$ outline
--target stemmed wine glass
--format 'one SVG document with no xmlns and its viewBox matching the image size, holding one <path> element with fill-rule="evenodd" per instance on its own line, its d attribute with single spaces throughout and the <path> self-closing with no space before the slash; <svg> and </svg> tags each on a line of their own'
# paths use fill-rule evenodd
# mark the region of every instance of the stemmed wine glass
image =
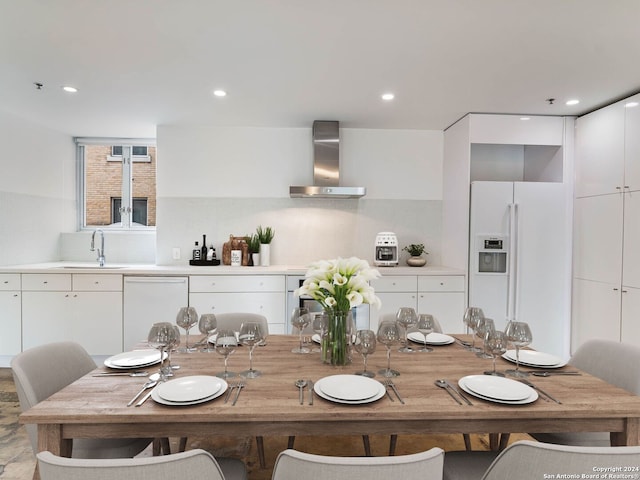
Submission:
<svg viewBox="0 0 640 480">
<path fill-rule="evenodd" d="M 250 365 L 249 369 L 240 373 L 240 375 L 249 378 L 256 378 L 262 374 L 259 370 L 254 370 L 252 366 L 253 352 L 257 344 L 258 344 L 264 340 L 264 336 L 260 324 L 256 322 L 244 322 L 241 326 L 239 334 L 239 340 L 241 344 L 249 347 L 249 357 Z"/>
<path fill-rule="evenodd" d="M 182 351 L 185 353 L 190 353 L 196 350 L 189 345 L 189 331 L 192 327 L 198 323 L 198 315 L 194 307 L 182 307 L 179 311 L 176 318 L 176 324 L 180 327 L 186 330 L 186 336 L 185 347 Z"/>
<path fill-rule="evenodd" d="M 222 329 L 217 334 L 215 342 L 215 351 L 224 357 L 224 371 L 216 374 L 216 376 L 223 378 L 228 378 L 235 377 L 236 373 L 228 371 L 228 359 L 229 355 L 236 351 L 237 343 L 237 339 L 234 331 L 229 329 Z"/>
<path fill-rule="evenodd" d="M 202 350 L 204 352 L 211 352 L 209 338 L 217 328 L 217 320 L 215 314 L 208 313 L 206 314 L 202 314 L 198 323 L 199 331 L 205 336 L 199 343 L 205 343 L 207 347 Z"/>
<path fill-rule="evenodd" d="M 520 348 L 529 345 L 532 340 L 532 334 L 529 326 L 526 322 L 510 321 L 505 330 L 505 334 L 509 342 L 514 345 L 516 353 L 516 369 L 510 369 L 505 372 L 508 374 L 515 377 L 528 377 L 527 373 L 520 371 L 519 353 Z"/>
<path fill-rule="evenodd" d="M 364 366 L 362 371 L 355 372 L 355 374 L 371 378 L 375 377 L 375 373 L 367 370 L 367 359 L 369 354 L 374 353 L 376 346 L 376 333 L 371 330 L 357 330 L 355 337 L 355 343 L 354 347 L 356 351 L 362 355 L 364 360 Z"/>
<path fill-rule="evenodd" d="M 467 329 L 468 334 L 470 329 L 473 336 L 472 337 L 472 345 L 466 348 L 471 351 L 476 353 L 481 350 L 475 346 L 475 331 L 477 327 L 479 320 L 484 317 L 484 313 L 481 308 L 477 307 L 468 307 L 464 314 L 463 321 Z"/>
<path fill-rule="evenodd" d="M 493 356 L 487 352 L 487 335 L 496 330 L 493 319 L 487 318 L 481 318 L 478 323 L 476 330 L 476 335 L 483 340 L 483 349 L 476 354 L 479 358 L 489 359 Z"/>
<path fill-rule="evenodd" d="M 382 369 L 378 372 L 385 377 L 395 377 L 401 375 L 398 371 L 391 369 L 390 364 L 391 350 L 391 346 L 399 341 L 400 337 L 400 333 L 398 325 L 395 321 L 387 321 L 389 320 L 380 323 L 377 334 L 377 341 L 384 345 L 387 349 L 387 365 L 386 369 Z"/>
<path fill-rule="evenodd" d="M 312 328 L 314 332 L 318 335 L 320 345 L 322 345 L 322 340 L 325 335 L 327 329 L 328 321 L 328 315 L 324 312 L 316 314 L 312 322 Z M 321 347 L 313 347 L 311 352 L 321 352 Z"/>
<path fill-rule="evenodd" d="M 310 322 L 311 321 L 309 312 L 308 308 L 304 307 L 296 307 L 293 311 L 291 317 L 291 324 L 299 330 L 299 347 L 292 349 L 292 353 L 305 354 L 310 353 L 310 349 L 303 346 L 303 331 Z"/>
<path fill-rule="evenodd" d="M 424 338 L 424 347 L 418 351 L 425 352 L 431 352 L 434 350 L 427 346 L 427 338 L 429 334 L 433 332 L 435 325 L 434 317 L 429 314 L 419 314 L 416 326 L 419 332 L 423 334 Z"/>
<path fill-rule="evenodd" d="M 175 331 L 172 324 L 168 322 L 160 322 L 152 325 L 147 338 L 148 344 L 150 347 L 158 349 L 160 352 L 160 381 L 165 381 L 166 379 L 164 364 L 165 352 L 171 342 L 173 337 L 175 337 Z"/>
<path fill-rule="evenodd" d="M 416 352 L 411 346 L 408 340 L 408 330 L 412 327 L 416 325 L 418 317 L 414 308 L 408 307 L 400 307 L 396 315 L 396 319 L 398 323 L 404 327 L 404 346 L 397 351 L 404 353 L 411 353 Z"/>
<path fill-rule="evenodd" d="M 486 337 L 486 350 L 491 353 L 493 361 L 493 370 L 484 372 L 485 375 L 504 376 L 503 373 L 496 370 L 496 357 L 503 354 L 507 351 L 508 340 L 504 332 L 499 330 L 490 331 Z"/>
<path fill-rule="evenodd" d="M 173 371 L 179 369 L 180 367 L 176 365 L 172 365 L 172 353 L 177 350 L 177 348 L 180 344 L 180 333 L 179 329 L 176 325 L 172 325 L 174 333 L 170 335 L 169 342 L 166 348 L 167 354 L 167 360 L 166 365 L 163 369 L 166 377 L 170 377 L 174 376 Z"/>
</svg>

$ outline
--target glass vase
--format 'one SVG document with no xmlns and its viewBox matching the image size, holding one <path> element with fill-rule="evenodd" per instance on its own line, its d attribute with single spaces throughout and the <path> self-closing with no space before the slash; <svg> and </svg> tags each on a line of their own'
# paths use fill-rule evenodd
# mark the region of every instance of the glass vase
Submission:
<svg viewBox="0 0 640 480">
<path fill-rule="evenodd" d="M 350 341 L 351 333 L 350 322 L 351 312 L 333 312 L 327 311 L 328 320 L 327 327 L 321 342 L 321 353 L 323 362 L 329 364 L 338 366 L 347 365 L 351 362 Z"/>
</svg>

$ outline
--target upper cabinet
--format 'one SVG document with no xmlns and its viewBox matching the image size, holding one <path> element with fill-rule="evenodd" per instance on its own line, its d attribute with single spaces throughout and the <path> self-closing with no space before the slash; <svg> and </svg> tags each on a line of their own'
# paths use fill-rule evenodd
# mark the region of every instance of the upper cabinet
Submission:
<svg viewBox="0 0 640 480">
<path fill-rule="evenodd" d="M 625 121 L 625 131 L 624 156 L 625 160 L 624 169 L 624 186 L 627 191 L 635 191 L 640 190 L 640 93 L 624 101 Z"/>
</svg>

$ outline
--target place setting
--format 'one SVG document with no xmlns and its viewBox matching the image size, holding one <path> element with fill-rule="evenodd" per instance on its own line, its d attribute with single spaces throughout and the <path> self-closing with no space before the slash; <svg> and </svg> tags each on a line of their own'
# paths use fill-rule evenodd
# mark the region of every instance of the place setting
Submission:
<svg viewBox="0 0 640 480">
<path fill-rule="evenodd" d="M 313 388 L 314 392 L 320 397 L 326 400 L 337 403 L 357 405 L 371 403 L 376 401 L 383 397 L 386 393 L 386 388 L 381 382 L 365 376 L 352 375 L 348 374 L 338 374 L 321 378 L 314 383 Z"/>
<path fill-rule="evenodd" d="M 174 406 L 186 406 L 195 405 L 208 402 L 223 395 L 226 391 L 228 387 L 227 382 L 222 378 L 214 376 L 197 375 L 178 378 L 162 383 L 152 390 L 151 397 L 155 402 L 163 405 Z"/>
<path fill-rule="evenodd" d="M 104 360 L 104 364 L 107 368 L 122 370 L 139 369 L 155 365 L 161 362 L 161 354 L 159 350 L 153 349 L 144 349 L 125 352 L 114 355 Z M 162 352 L 162 358 L 163 360 L 167 358 L 167 352 Z"/>
</svg>

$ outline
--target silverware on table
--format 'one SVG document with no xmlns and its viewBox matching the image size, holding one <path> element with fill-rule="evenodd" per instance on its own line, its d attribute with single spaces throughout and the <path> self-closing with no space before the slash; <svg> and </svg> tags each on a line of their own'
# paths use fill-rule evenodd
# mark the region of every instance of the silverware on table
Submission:
<svg viewBox="0 0 640 480">
<path fill-rule="evenodd" d="M 299 379 L 295 381 L 295 386 L 298 387 L 299 391 L 299 401 L 300 405 L 303 405 L 304 401 L 304 396 L 303 391 L 306 385 L 307 385 L 307 381 L 303 379 Z"/>
<path fill-rule="evenodd" d="M 393 381 L 388 379 L 384 381 L 385 386 L 387 386 L 391 388 L 394 392 L 399 401 L 403 404 L 405 404 L 404 400 L 403 400 L 398 391 Z"/>
<path fill-rule="evenodd" d="M 556 403 L 561 404 L 562 402 L 558 400 L 540 388 L 536 385 L 524 379 L 519 379 L 520 382 L 536 390 L 541 394 L 548 399 L 553 401 Z"/>
<path fill-rule="evenodd" d="M 529 370 L 523 372 L 528 373 L 535 376 L 546 377 L 556 375 L 581 375 L 581 373 L 577 371 L 543 371 Z"/>
<path fill-rule="evenodd" d="M 232 403 L 232 406 L 235 406 L 238 399 L 242 390 L 245 386 L 245 382 L 241 381 L 236 385 L 237 390 L 236 394 Z"/>
<path fill-rule="evenodd" d="M 236 388 L 237 384 L 235 383 L 229 383 L 227 393 L 224 400 L 224 403 L 227 403 L 231 395 L 233 389 Z"/>
<path fill-rule="evenodd" d="M 127 405 L 127 407 L 131 406 L 138 398 L 144 391 L 155 386 L 160 378 L 160 374 L 158 373 L 153 373 L 145 383 L 142 388 L 130 401 Z"/>
<path fill-rule="evenodd" d="M 309 405 L 313 405 L 314 403 L 314 383 L 313 381 L 309 379 L 308 381 L 309 391 Z"/>
<path fill-rule="evenodd" d="M 135 407 L 139 407 L 143 405 L 151 396 L 154 390 L 155 389 L 151 389 L 136 405 L 135 403 Z"/>
<path fill-rule="evenodd" d="M 463 404 L 455 395 L 449 388 L 448 384 L 443 380 L 437 380 L 433 383 L 437 386 L 445 390 L 459 405 L 463 405 Z"/>
<path fill-rule="evenodd" d="M 455 391 L 456 394 L 468 405 L 473 405 L 471 401 L 455 386 L 446 380 L 444 380 L 444 381 L 451 390 Z"/>
<path fill-rule="evenodd" d="M 385 388 L 385 392 L 387 396 L 391 402 L 395 402 L 394 398 L 393 397 L 389 391 L 389 386 L 387 381 L 383 379 L 382 384 L 383 384 Z"/>
<path fill-rule="evenodd" d="M 148 376 L 148 372 L 146 371 L 137 371 L 133 372 L 103 372 L 92 374 L 93 377 L 110 376 L 122 376 L 139 377 Z"/>
</svg>

